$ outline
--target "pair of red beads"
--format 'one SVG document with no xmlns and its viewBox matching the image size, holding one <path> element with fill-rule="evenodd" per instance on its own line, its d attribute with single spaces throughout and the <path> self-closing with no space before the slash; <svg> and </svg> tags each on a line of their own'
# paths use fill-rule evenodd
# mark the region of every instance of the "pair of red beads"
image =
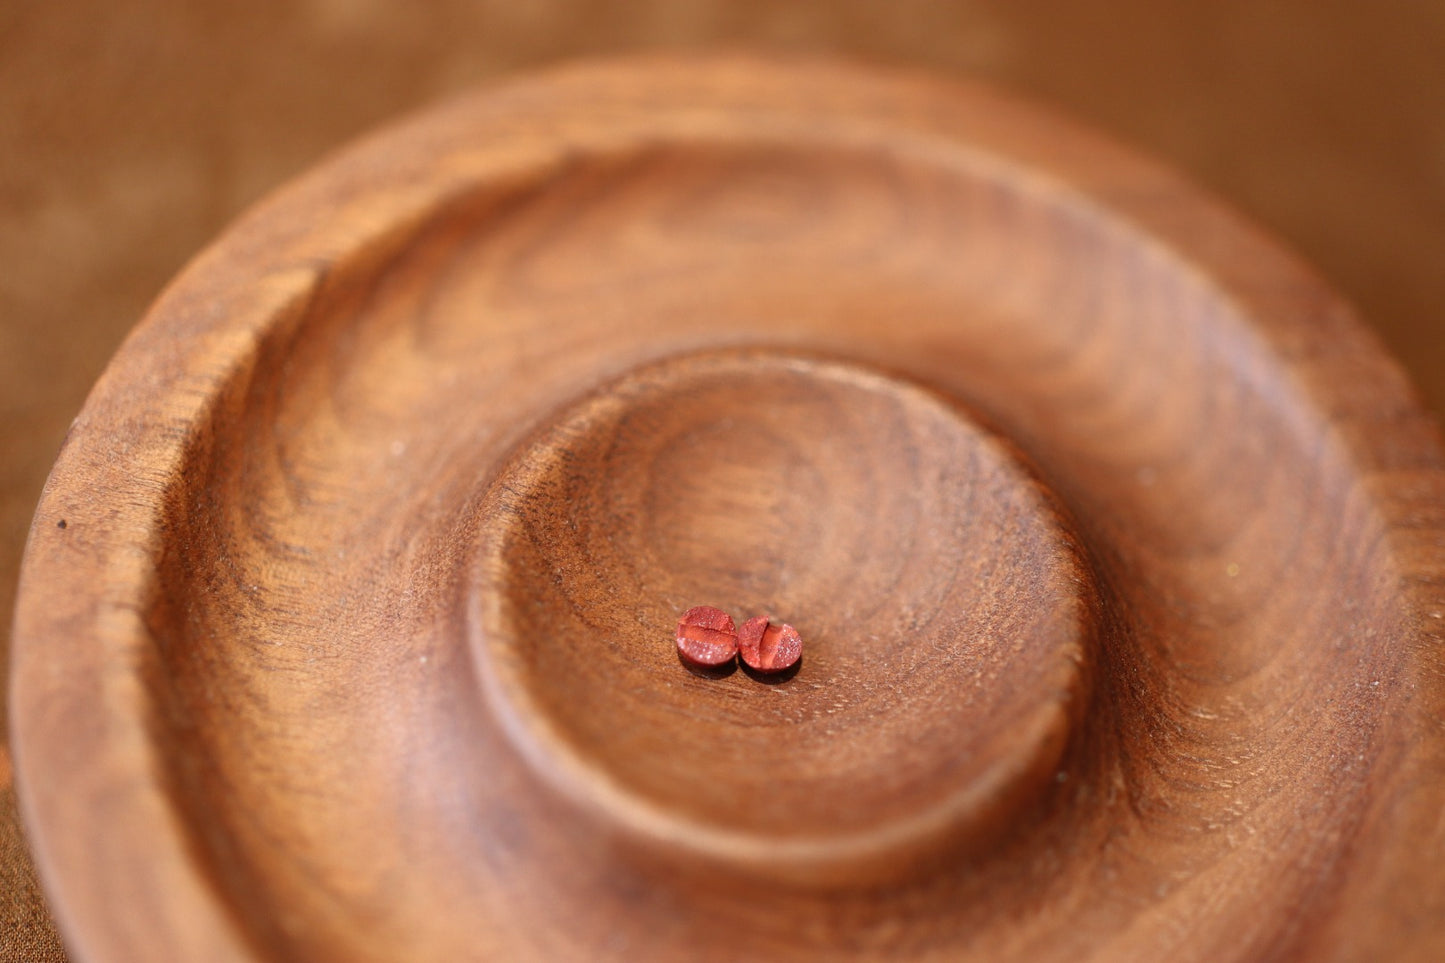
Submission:
<svg viewBox="0 0 1445 963">
<path fill-rule="evenodd" d="M 679 621 L 676 642 L 679 654 L 684 661 L 701 668 L 716 668 L 724 666 L 738 655 L 753 670 L 764 673 L 784 672 L 798 662 L 802 652 L 802 641 L 797 631 L 788 624 L 775 624 L 766 616 L 752 617 L 738 629 L 729 614 L 710 606 L 698 606 L 688 610 Z"/>
</svg>

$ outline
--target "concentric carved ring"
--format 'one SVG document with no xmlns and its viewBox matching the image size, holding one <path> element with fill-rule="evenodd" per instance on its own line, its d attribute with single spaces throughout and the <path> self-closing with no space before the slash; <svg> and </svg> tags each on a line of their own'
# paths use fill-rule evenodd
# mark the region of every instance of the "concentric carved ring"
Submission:
<svg viewBox="0 0 1445 963">
<path fill-rule="evenodd" d="M 938 396 L 854 365 L 768 352 L 687 355 L 633 373 L 563 413 L 509 461 L 481 508 L 482 550 L 472 595 L 476 652 L 497 717 L 542 775 L 617 829 L 625 829 L 677 863 L 704 858 L 771 876 L 840 885 L 881 872 L 894 876 L 1022 807 L 1055 773 L 1073 719 L 1081 713 L 1084 663 L 1099 615 L 1091 578 L 1057 509 L 1008 448 Z M 678 669 L 669 631 L 679 612 L 701 598 L 740 612 L 782 612 L 806 626 L 810 642 L 805 670 L 770 687 L 739 673 L 725 680 L 697 679 Z"/>
</svg>

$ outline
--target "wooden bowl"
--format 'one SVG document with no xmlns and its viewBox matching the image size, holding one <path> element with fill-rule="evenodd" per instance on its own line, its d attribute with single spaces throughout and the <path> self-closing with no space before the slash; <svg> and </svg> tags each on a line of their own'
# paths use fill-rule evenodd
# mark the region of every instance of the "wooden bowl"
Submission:
<svg viewBox="0 0 1445 963">
<path fill-rule="evenodd" d="M 1217 204 L 1154 165 L 983 89 L 837 66 L 694 58 L 584 66 L 501 87 L 435 110 L 353 147 L 251 212 L 183 272 L 123 347 L 78 418 L 39 505 L 24 566 L 14 643 L 13 733 L 22 804 L 47 892 L 78 960 L 117 960 L 1438 959 L 1445 955 L 1444 474 L 1438 437 L 1397 370 L 1320 280 Z M 791 622 L 805 638 L 802 665 L 781 677 L 687 670 L 672 643 L 678 616 L 700 603 Z"/>
</svg>

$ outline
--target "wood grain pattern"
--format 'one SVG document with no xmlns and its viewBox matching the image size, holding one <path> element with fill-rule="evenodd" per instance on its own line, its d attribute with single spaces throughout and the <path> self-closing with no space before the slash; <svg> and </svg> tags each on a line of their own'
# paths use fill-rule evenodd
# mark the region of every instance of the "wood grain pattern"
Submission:
<svg viewBox="0 0 1445 963">
<path fill-rule="evenodd" d="M 68 937 L 82 959 L 1077 959 L 1436 958 L 1445 948 L 1440 554 L 1444 475 L 1437 437 L 1398 374 L 1330 292 L 1287 255 L 1164 171 L 982 90 L 816 65 L 664 60 L 566 71 L 451 105 L 354 149 L 253 212 L 177 279 L 107 372 L 69 438 L 36 518 L 20 591 L 15 648 L 15 758 L 38 856 Z M 780 613 L 809 640 L 802 670 L 778 684 L 692 677 L 677 665 L 671 638 L 679 612 L 696 603 Z"/>
</svg>

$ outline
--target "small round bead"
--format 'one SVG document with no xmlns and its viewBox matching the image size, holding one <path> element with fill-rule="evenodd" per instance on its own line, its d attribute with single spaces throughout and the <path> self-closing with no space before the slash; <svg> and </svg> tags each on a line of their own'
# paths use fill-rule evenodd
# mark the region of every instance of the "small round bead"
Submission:
<svg viewBox="0 0 1445 963">
<path fill-rule="evenodd" d="M 734 620 L 727 613 L 710 606 L 698 606 L 688 610 L 680 619 L 677 630 L 676 642 L 679 655 L 687 662 L 704 667 L 717 667 L 725 664 L 736 656 L 738 649 Z"/>
<path fill-rule="evenodd" d="M 743 661 L 752 669 L 766 673 L 782 672 L 792 667 L 802 655 L 802 640 L 795 628 L 788 624 L 775 625 L 764 615 L 747 620 L 737 632 L 737 645 Z"/>
</svg>

